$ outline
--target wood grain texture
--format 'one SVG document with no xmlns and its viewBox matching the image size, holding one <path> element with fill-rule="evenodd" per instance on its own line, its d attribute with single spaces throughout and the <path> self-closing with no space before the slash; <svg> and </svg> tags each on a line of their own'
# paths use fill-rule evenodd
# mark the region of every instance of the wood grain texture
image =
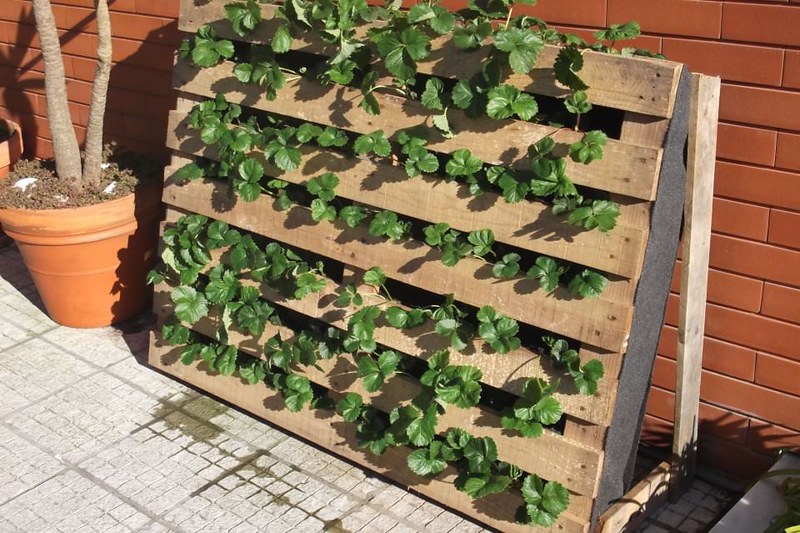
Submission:
<svg viewBox="0 0 800 533">
<path fill-rule="evenodd" d="M 675 423 L 673 443 L 673 454 L 678 460 L 673 494 L 687 488 L 694 476 L 697 449 L 699 404 L 710 246 L 718 116 L 719 112 L 720 78 L 694 74 L 692 78 L 687 179 L 683 239 L 682 265 L 678 330 L 675 407 Z"/>
<path fill-rule="evenodd" d="M 362 227 L 351 229 L 343 224 L 317 223 L 312 220 L 309 209 L 296 206 L 285 212 L 276 212 L 269 197 L 262 197 L 251 203 L 231 199 L 229 188 L 226 183 L 198 180 L 180 186 L 168 177 L 162 197 L 167 204 L 229 223 L 241 228 L 366 270 L 380 264 L 390 278 L 440 294 L 454 294 L 456 300 L 478 307 L 490 304 L 507 316 L 601 348 L 620 350 L 626 341 L 632 313 L 632 307 L 601 299 L 576 299 L 563 286 L 546 295 L 534 280 L 492 280 L 488 265 L 479 259 L 466 258 L 453 267 L 445 267 L 440 260 L 440 252 L 423 243 L 411 240 L 398 243 L 373 237 Z"/>
<path fill-rule="evenodd" d="M 341 86 L 323 86 L 314 81 L 302 79 L 291 82 L 279 91 L 274 101 L 265 100 L 261 86 L 240 83 L 233 75 L 234 63 L 224 62 L 213 68 L 199 69 L 180 59 L 174 68 L 174 87 L 180 91 L 212 98 L 218 93 L 224 93 L 227 100 L 260 110 L 279 114 L 291 111 L 292 116 L 303 120 L 331 126 L 362 134 L 381 129 L 390 137 L 401 130 L 429 124 L 431 113 L 420 102 L 395 96 L 375 93 L 381 105 L 381 115 L 370 116 L 357 106 L 362 94 L 359 90 Z M 458 109 L 448 111 L 449 121 L 456 135 L 449 139 L 432 134 L 427 147 L 433 151 L 447 154 L 464 147 L 486 163 L 524 169 L 529 169 L 528 147 L 548 135 L 559 145 L 556 154 L 565 155 L 567 146 L 581 139 L 583 134 L 564 128 L 559 129 L 515 120 L 495 120 L 487 117 L 472 119 Z M 587 165 L 577 163 L 566 157 L 567 173 L 575 184 L 648 200 L 654 199 L 656 178 L 660 168 L 662 149 L 636 146 L 609 139 L 602 159 Z"/>
<path fill-rule="evenodd" d="M 528 439 L 502 429 L 498 412 L 481 406 L 465 409 L 449 405 L 438 419 L 437 433 L 444 435 L 451 427 L 459 427 L 478 437 L 488 436 L 496 442 L 500 459 L 520 466 L 523 470 L 537 473 L 547 479 L 558 481 L 571 491 L 591 497 L 599 474 L 599 465 L 602 451 L 589 448 L 551 431 L 545 431 L 540 438 Z M 399 374 L 393 374 L 384 384 L 378 392 L 368 392 L 356 376 L 356 363 L 353 356 L 343 355 L 334 359 L 317 361 L 315 366 L 297 366 L 293 368 L 295 372 L 326 388 L 342 394 L 353 392 L 359 394 L 369 403 L 387 414 L 395 407 L 408 404 L 423 390 L 416 380 Z M 263 360 L 263 345 L 267 339 L 279 333 L 284 340 L 293 339 L 296 333 L 289 328 L 269 325 L 260 339 L 231 330 L 230 344 L 238 347 L 241 352 Z M 213 313 L 192 325 L 190 329 L 213 339 L 220 326 L 221 317 Z M 169 286 L 162 285 L 156 289 L 161 293 L 158 303 L 168 302 Z"/>
<path fill-rule="evenodd" d="M 617 109 L 668 118 L 672 116 L 675 102 L 674 91 L 679 79 L 680 63 L 644 58 L 624 58 L 619 56 L 586 51 L 584 55 L 584 66 L 579 74 L 589 87 L 587 93 L 593 104 Z M 488 53 L 488 47 L 469 53 L 458 49 L 445 36 L 432 40 L 433 52 L 430 57 L 419 63 L 418 72 L 446 78 L 467 79 L 480 72 L 480 65 Z M 553 66 L 559 47 L 547 45 L 543 50 L 533 70 L 527 75 L 512 74 L 505 82 L 527 92 L 561 98 L 568 96 L 572 92 L 553 80 Z M 181 0 L 181 14 L 179 30 L 193 32 L 208 23 L 223 37 L 235 40 L 244 40 L 232 32 L 230 25 L 224 18 L 224 3 L 199 0 Z M 265 4 L 262 8 L 264 21 L 246 40 L 253 43 L 269 44 L 278 22 L 275 18 L 275 6 Z M 292 49 L 324 55 L 334 55 L 334 50 L 312 36 L 301 36 L 292 43 Z"/>
<path fill-rule="evenodd" d="M 501 355 L 493 352 L 483 341 L 476 339 L 463 352 L 451 351 L 450 360 L 453 365 L 471 365 L 480 368 L 483 374 L 481 382 L 514 395 L 521 395 L 524 382 L 527 378 L 561 379 L 559 390 L 554 395 L 566 413 L 589 424 L 606 424 L 610 413 L 610 401 L 614 394 L 616 357 L 586 348 L 580 349 L 583 363 L 596 357 L 606 366 L 610 375 L 599 382 L 597 395 L 591 396 L 581 395 L 564 371 L 556 369 L 537 353 L 523 347 L 510 353 Z M 301 300 L 286 299 L 270 286 L 242 277 L 242 283 L 260 289 L 264 299 L 275 305 L 327 323 L 346 332 L 348 319 L 358 308 L 350 306 L 341 307 L 335 303 L 341 287 L 331 280 L 326 280 L 326 287 L 318 293 L 312 294 Z M 436 334 L 432 321 L 416 328 L 400 330 L 380 321 L 376 325 L 374 336 L 377 343 L 413 357 L 427 360 L 436 352 L 450 347 L 448 339 Z M 172 307 L 166 286 L 158 286 L 156 290 L 154 307 L 158 315 L 169 316 Z M 370 292 L 361 291 L 367 305 L 386 306 L 386 301 Z M 262 335 L 260 339 L 237 339 L 237 345 L 247 341 L 249 347 L 263 346 L 274 333 Z M 281 333 L 284 338 L 294 336 L 294 332 L 286 328 Z M 396 306 L 409 309 L 401 304 L 391 302 Z M 603 447 L 594 445 L 595 450 Z M 219 264 L 216 257 L 213 264 Z"/>
<path fill-rule="evenodd" d="M 435 479 L 420 478 L 411 472 L 406 465 L 406 457 L 410 450 L 404 447 L 390 448 L 380 457 L 358 447 L 354 424 L 345 423 L 336 413 L 330 413 L 327 419 L 320 419 L 316 411 L 304 410 L 298 413 L 292 413 L 286 410 L 278 393 L 262 384 L 250 385 L 238 378 L 222 376 L 205 372 L 202 365 L 185 366 L 180 364 L 178 350 L 161 344 L 156 335 L 152 335 L 148 362 L 150 366 L 235 405 L 254 415 L 289 431 L 320 446 L 392 479 L 399 484 L 456 510 L 474 516 L 479 516 L 481 521 L 494 528 L 512 533 L 530 532 L 530 527 L 513 523 L 516 510 L 523 502 L 520 493 L 509 492 L 475 501 L 457 490 L 454 485 L 455 471 L 451 468 Z M 542 531 L 565 533 L 588 532 L 588 522 L 565 511 L 551 529 Z"/>
<path fill-rule="evenodd" d="M 640 271 L 646 242 L 647 229 L 619 225 L 611 231 L 587 230 L 568 224 L 566 217 L 553 215 L 549 204 L 525 200 L 515 204 L 507 203 L 500 193 L 486 192 L 478 197 L 472 196 L 467 185 L 428 176 L 409 178 L 402 166 L 392 165 L 390 161 L 351 157 L 337 150 L 307 146 L 302 147 L 303 161 L 297 170 L 285 172 L 268 163 L 260 152 L 250 153 L 251 157 L 258 157 L 269 175 L 303 187 L 310 178 L 326 172 L 334 172 L 340 179 L 335 195 L 378 209 L 389 209 L 399 214 L 434 223 L 446 221 L 454 228 L 465 232 L 491 228 L 497 241 L 517 247 L 629 278 L 636 277 Z M 202 142 L 198 133 L 190 128 L 185 114 L 171 112 L 166 146 L 183 153 L 218 160 L 218 151 Z"/>
</svg>

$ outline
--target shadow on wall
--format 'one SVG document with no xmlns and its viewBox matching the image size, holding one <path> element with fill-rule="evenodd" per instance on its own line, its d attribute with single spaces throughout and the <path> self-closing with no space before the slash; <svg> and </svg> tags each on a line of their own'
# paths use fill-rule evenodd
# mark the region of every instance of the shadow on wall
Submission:
<svg viewBox="0 0 800 533">
<path fill-rule="evenodd" d="M 114 63 L 112 67 L 104 131 L 106 141 L 116 141 L 133 150 L 164 160 L 168 151 L 164 148 L 169 110 L 175 108 L 176 94 L 171 87 L 171 66 L 180 37 L 176 20 L 143 34 L 143 38 L 133 39 L 118 37 L 131 32 L 120 30 L 120 20 L 111 20 L 114 34 Z M 52 157 L 44 98 L 43 60 L 38 45 L 32 8 L 29 4 L 21 9 L 20 21 L 8 31 L 9 43 L 0 47 L 0 107 L 6 108 L 2 112 L 22 125 L 26 157 Z M 94 71 L 96 40 L 94 33 L 88 33 L 94 22 L 94 12 L 87 11 L 88 15 L 78 20 L 67 30 L 60 30 L 62 48 L 65 52 L 65 68 L 73 122 L 77 125 L 78 141 L 83 142 L 92 81 Z M 126 15 L 112 10 L 112 15 Z"/>
<path fill-rule="evenodd" d="M 800 436 L 796 433 L 791 435 L 779 430 L 769 423 L 753 420 L 728 412 L 721 412 L 714 418 L 701 419 L 699 423 L 699 434 L 697 455 L 700 464 L 721 470 L 746 480 L 752 479 L 762 474 L 775 462 L 779 449 L 800 450 Z M 672 423 L 653 418 L 648 416 L 641 437 L 642 444 L 659 449 L 665 457 L 670 454 L 672 439 Z"/>
</svg>

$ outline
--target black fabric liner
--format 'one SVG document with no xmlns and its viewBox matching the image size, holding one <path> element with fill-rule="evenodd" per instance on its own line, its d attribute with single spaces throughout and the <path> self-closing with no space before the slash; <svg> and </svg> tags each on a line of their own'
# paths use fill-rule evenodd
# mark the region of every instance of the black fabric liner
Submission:
<svg viewBox="0 0 800 533">
<path fill-rule="evenodd" d="M 680 80 L 675 103 L 675 111 L 667 132 L 656 199 L 651 210 L 651 228 L 642 271 L 635 297 L 633 318 L 627 351 L 623 361 L 612 422 L 605 441 L 605 456 L 598 494 L 593 510 L 592 525 L 611 502 L 622 497 L 631 484 L 648 393 L 652 380 L 652 371 L 666 308 L 667 299 L 678 248 L 685 200 L 686 172 L 684 152 L 688 131 L 691 79 L 688 69 L 684 67 Z"/>
</svg>

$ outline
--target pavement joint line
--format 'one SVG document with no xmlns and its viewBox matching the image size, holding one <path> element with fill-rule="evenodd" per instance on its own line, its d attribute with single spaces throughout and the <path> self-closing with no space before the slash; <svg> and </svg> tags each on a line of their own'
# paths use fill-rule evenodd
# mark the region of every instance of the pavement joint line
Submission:
<svg viewBox="0 0 800 533">
<path fill-rule="evenodd" d="M 74 462 L 65 460 L 58 454 L 8 423 L 0 420 L 0 424 L 20 438 L 28 442 L 38 449 L 61 463 L 64 468 L 41 482 L 6 501 L 0 504 L 4 505 L 18 498 L 41 484 L 67 472 L 72 471 L 114 496 L 140 513 L 148 517 L 151 522 L 156 522 L 178 533 L 187 533 L 176 525 L 171 523 L 144 507 L 95 476 Z M 103 449 L 92 453 L 93 456 L 118 443 L 121 438 Z"/>
<path fill-rule="evenodd" d="M 47 340 L 42 338 L 42 336 L 59 328 L 60 326 L 56 325 L 44 331 L 32 334 L 27 338 L 5 347 L 5 348 L 0 349 L 0 354 L 9 351 L 18 347 L 24 344 L 33 340 L 38 339 Z M 8 319 L 4 316 L 2 321 L 7 321 L 11 323 L 16 327 L 24 330 L 25 328 L 19 325 Z"/>
</svg>

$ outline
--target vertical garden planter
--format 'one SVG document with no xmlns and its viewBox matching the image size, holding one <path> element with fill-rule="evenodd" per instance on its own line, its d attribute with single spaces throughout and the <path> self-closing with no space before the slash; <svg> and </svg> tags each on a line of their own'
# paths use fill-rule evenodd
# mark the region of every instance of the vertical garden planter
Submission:
<svg viewBox="0 0 800 533">
<path fill-rule="evenodd" d="M 350 205 L 393 213 L 414 226 L 442 223 L 465 234 L 491 228 L 497 250 L 511 251 L 526 265 L 545 255 L 568 266 L 571 272 L 600 272 L 607 281 L 604 292 L 591 299 L 561 286 L 544 290 L 536 280 L 470 256 L 445 267 L 444 253 L 416 234 L 397 241 L 381 237 L 366 223 L 329 222 L 318 206 L 279 206 L 280 199 L 264 195 L 245 201 L 226 181 L 203 176 L 202 169 L 225 155 L 198 131 L 194 105 L 222 94 L 227 102 L 243 106 L 245 116 L 273 115 L 358 137 L 380 131 L 394 143 L 413 128 L 429 128 L 426 150 L 443 161 L 464 148 L 487 165 L 523 169 L 531 146 L 549 137 L 562 155 L 584 136 L 577 131 L 520 120 L 473 117 L 456 108 L 446 111 L 453 136 L 439 135 L 431 127 L 431 112 L 415 99 L 372 93 L 382 112 L 372 116 L 357 105 L 363 92 L 349 86 L 323 86 L 305 77 L 292 81 L 267 100 L 260 85 L 243 84 L 232 60 L 201 69 L 184 59 L 177 62 L 173 79 L 181 96 L 177 110 L 171 113 L 167 143 L 174 153 L 165 181 L 167 267 L 176 264 L 178 232 L 197 237 L 182 240 L 196 267 L 191 276 L 156 275 L 156 310 L 166 328 L 153 335 L 149 359 L 152 365 L 501 531 L 529 531 L 532 526 L 515 522 L 533 496 L 512 482 L 509 490 L 475 499 L 464 491 L 464 473 L 451 463 L 439 475 L 422 477 L 409 470 L 408 457 L 416 451 L 413 441 L 372 454 L 361 427 L 348 422 L 347 404 L 357 393 L 379 417 L 409 403 L 431 387 L 413 368 L 436 369 L 437 351 L 449 349 L 449 365 L 476 368 L 483 394 L 481 402 L 465 406 L 440 404 L 434 432 L 441 438 L 460 427 L 482 443 L 496 445 L 496 457 L 569 492 L 569 508 L 554 513 L 551 531 L 588 531 L 608 502 L 622 495 L 628 481 L 676 252 L 683 198 L 687 76 L 681 64 L 585 51 L 580 75 L 589 87 L 586 94 L 603 115 L 611 135 L 602 158 L 587 165 L 565 157 L 566 172 L 577 187 L 615 202 L 620 212 L 614 228 L 604 232 L 571 225 L 542 201 L 525 197 L 511 203 L 496 188 L 474 197 L 467 182 L 437 177 L 433 170 L 410 180 L 402 163 L 385 157 L 357 157 L 325 141 L 300 145 L 301 163 L 286 171 L 277 168 L 272 154 L 254 148 L 251 155 L 270 178 L 312 190 L 326 189 L 320 177 L 328 171 L 337 175 L 336 197 Z M 270 338 L 302 339 L 298 324 L 313 324 L 350 334 L 362 304 L 342 295 L 355 290 L 377 299 L 371 286 L 388 287 L 398 300 L 376 305 L 383 314 L 390 305 L 407 313 L 428 304 L 431 297 L 452 294 L 455 305 L 492 310 L 532 335 L 561 338 L 575 349 L 579 367 L 597 359 L 606 372 L 590 395 L 540 347 L 490 341 L 499 323 L 485 312 L 476 319 L 492 325 L 460 346 L 441 323 L 426 322 L 410 328 L 399 327 L 387 314 L 375 321 L 372 341 L 402 358 L 412 370 L 379 377 L 386 385 L 377 392 L 363 379 L 369 349 L 291 366 L 290 372 L 340 404 L 340 410 L 319 412 L 300 402 L 298 413 L 284 410 L 291 387 L 278 378 L 280 393 L 251 372 L 258 360 L 274 361 Z M 293 297 L 237 265 L 241 235 L 266 240 L 327 262 L 326 274 L 310 269 L 311 288 Z M 242 287 L 257 287 L 262 302 L 293 319 L 255 332 L 229 325 L 232 317 L 199 295 L 229 268 Z M 242 39 L 225 19 L 225 2 L 182 1 L 180 29 L 193 33 L 209 23 L 221 38 L 243 41 L 237 47 L 270 43 L 281 25 L 273 6 L 262 6 L 264 22 Z M 550 396 L 559 403 L 564 414 L 533 439 L 507 426 L 507 410 L 527 396 L 530 377 L 561 384 Z M 443 37 L 432 40 L 431 60 L 418 62 L 419 75 L 451 84 L 478 74 L 484 51 L 464 53 Z M 519 91 L 555 101 L 573 93 L 551 79 L 559 48 L 547 45 L 529 75 L 511 74 L 504 82 Z M 295 49 L 322 58 L 333 52 L 311 34 L 292 42 Z M 181 336 L 190 335 L 218 343 L 216 353 L 197 351 Z M 504 254 L 496 260 L 515 262 Z"/>
</svg>

